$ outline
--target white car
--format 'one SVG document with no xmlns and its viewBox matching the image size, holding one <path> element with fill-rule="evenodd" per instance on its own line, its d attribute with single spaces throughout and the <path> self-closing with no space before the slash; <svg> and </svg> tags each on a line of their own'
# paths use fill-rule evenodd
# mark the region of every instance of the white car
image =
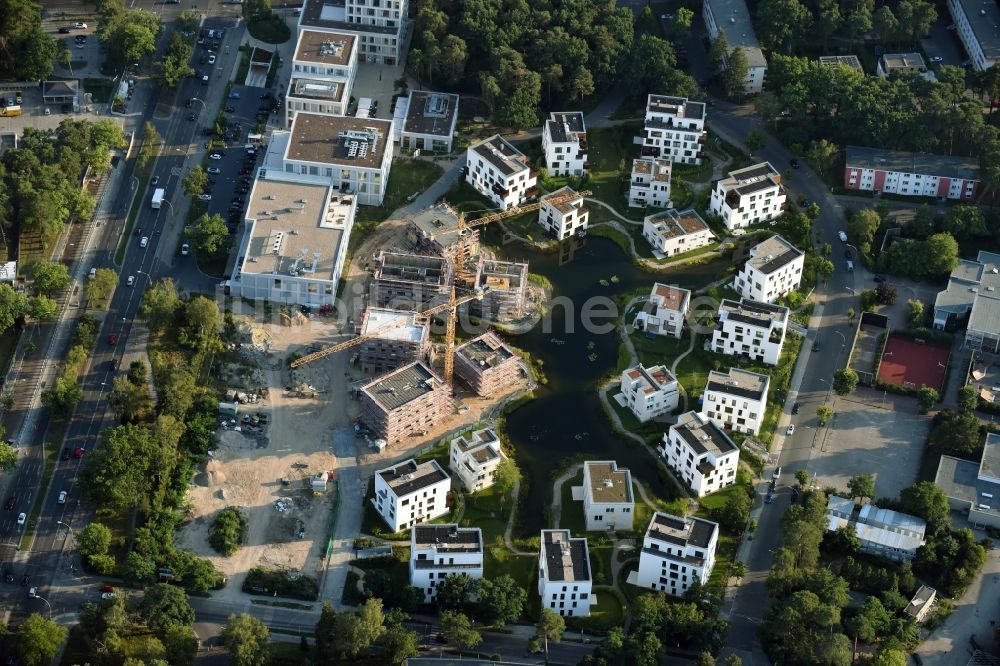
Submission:
<svg viewBox="0 0 1000 666">
<path fill-rule="evenodd" d="M 930 57 L 930 62 L 933 63 L 939 63 L 943 62 L 943 57 L 939 56 L 934 56 Z"/>
<path fill-rule="evenodd" d="M 185 256 L 189 254 L 190 248 L 189 244 L 186 243 L 181 246 L 181 254 Z"/>
<path fill-rule="evenodd" d="M 209 167 L 205 170 L 210 174 L 221 174 L 221 169 L 218 167 Z"/>
<path fill-rule="evenodd" d="M 130 275 L 127 279 L 127 286 L 131 287 L 134 286 L 135 282 L 135 276 Z"/>
<path fill-rule="evenodd" d="M 213 160 L 221 160 L 223 156 L 219 153 L 213 153 L 208 157 Z"/>
<path fill-rule="evenodd" d="M 37 587 L 33 586 L 29 588 L 28 593 L 28 597 L 31 598 L 35 598 L 37 595 Z"/>
<path fill-rule="evenodd" d="M 104 600 L 114 599 L 117 597 L 116 593 L 112 592 L 105 592 L 101 594 L 101 598 Z"/>
<path fill-rule="evenodd" d="M 22 512 L 18 515 L 17 522 L 17 523 L 20 527 L 24 525 L 26 521 L 26 513 Z"/>
<path fill-rule="evenodd" d="M 847 242 L 848 238 L 845 232 L 841 230 L 842 231 L 838 231 L 838 236 L 842 243 L 843 242 Z"/>
<path fill-rule="evenodd" d="M 68 492 L 64 490 L 65 491 L 60 491 L 60 492 L 57 499 L 57 503 L 60 504 L 65 504 L 67 500 L 68 494 Z"/>
<path fill-rule="evenodd" d="M 146 248 L 149 240 L 147 236 L 143 236 L 140 241 L 140 247 L 142 248 Z"/>
<path fill-rule="evenodd" d="M 74 24 L 74 28 L 79 29 L 87 29 L 88 27 L 86 23 L 82 22 L 77 22 Z"/>
<path fill-rule="evenodd" d="M 203 201 L 209 201 L 212 199 L 212 195 L 207 193 L 205 194 L 200 194 L 198 198 Z"/>
<path fill-rule="evenodd" d="M 214 55 L 209 55 L 208 60 L 208 64 L 213 65 L 211 64 L 215 64 L 216 60 L 216 56 Z"/>
<path fill-rule="evenodd" d="M 786 435 L 789 436 L 793 435 L 795 431 L 795 426 L 794 424 L 790 424 L 787 429 L 786 431 Z"/>
</svg>

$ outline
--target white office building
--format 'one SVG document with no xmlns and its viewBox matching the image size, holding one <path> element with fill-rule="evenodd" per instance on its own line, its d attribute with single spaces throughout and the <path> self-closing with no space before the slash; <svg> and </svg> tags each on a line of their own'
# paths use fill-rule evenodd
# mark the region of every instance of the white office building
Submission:
<svg viewBox="0 0 1000 666">
<path fill-rule="evenodd" d="M 644 217 L 643 236 L 650 245 L 655 256 L 660 258 L 673 256 L 709 245 L 713 241 L 714 237 L 708 225 L 694 209 L 680 211 L 670 209 Z"/>
<path fill-rule="evenodd" d="M 306 0 L 300 14 L 299 30 L 308 29 L 323 31 L 355 34 L 358 39 L 358 59 L 363 62 L 391 65 L 402 64 L 405 60 L 404 46 L 408 11 L 408 0 Z"/>
<path fill-rule="evenodd" d="M 646 158 L 637 158 L 633 160 L 628 199 L 629 207 L 642 207 L 671 208 L 670 196 L 671 190 L 672 162 L 668 159 Z"/>
<path fill-rule="evenodd" d="M 739 302 L 724 299 L 719 308 L 718 319 L 711 343 L 711 350 L 720 354 L 739 356 L 770 365 L 778 365 L 788 323 L 789 311 L 786 307 L 743 299 Z"/>
<path fill-rule="evenodd" d="M 650 94 L 648 98 L 643 131 L 641 135 L 635 138 L 634 142 L 641 145 L 641 156 L 668 159 L 675 163 L 700 164 L 702 151 L 707 135 L 705 128 L 706 114 L 706 104 L 678 97 Z"/>
<path fill-rule="evenodd" d="M 858 511 L 853 500 L 831 495 L 828 501 L 827 514 L 827 531 L 834 531 L 842 527 L 853 528 L 860 542 L 860 551 L 897 561 L 912 560 L 920 546 L 925 543 L 926 521 L 917 517 L 886 509 L 882 509 L 873 504 L 866 504 Z"/>
<path fill-rule="evenodd" d="M 995 65 L 1000 57 L 1000 10 L 996 3 L 979 0 L 948 0 L 947 4 L 958 35 L 962 42 L 975 70 L 984 71 Z"/>
<path fill-rule="evenodd" d="M 592 598 L 592 578 L 590 569 L 588 545 L 586 538 L 571 538 L 569 530 L 557 530 L 547 529 L 541 531 L 541 539 L 539 559 L 538 588 L 542 608 L 547 608 L 565 617 L 589 617 Z"/>
<path fill-rule="evenodd" d="M 554 198 L 566 195 L 574 195 L 575 191 L 568 187 L 563 187 L 551 193 L 541 197 L 541 205 L 539 211 L 539 223 L 546 232 L 559 240 L 575 235 L 585 235 L 589 219 L 589 210 L 584 207 L 584 200 L 581 195 L 567 200 L 563 200 L 553 203 Z"/>
<path fill-rule="evenodd" d="M 542 143 L 547 172 L 552 176 L 583 176 L 588 165 L 586 134 L 583 112 L 552 112 L 543 125 Z"/>
<path fill-rule="evenodd" d="M 689 411 L 680 416 L 664 435 L 658 451 L 668 466 L 689 485 L 698 498 L 735 484 L 740 449 L 714 421 L 693 411 Z"/>
<path fill-rule="evenodd" d="M 295 115 L 301 111 L 326 115 L 346 115 L 357 71 L 357 39 L 355 35 L 343 33 L 320 32 L 312 30 L 301 30 L 299 34 L 292 65 L 292 71 L 285 99 L 286 127 L 291 127 Z"/>
<path fill-rule="evenodd" d="M 448 575 L 460 575 L 475 579 L 482 579 L 484 571 L 483 560 L 483 543 L 481 529 L 473 527 L 460 527 L 454 524 L 440 524 L 438 525 L 416 525 L 411 531 L 411 549 L 409 567 L 411 585 L 419 589 L 422 594 L 424 603 L 431 603 L 436 596 L 438 588 Z"/>
<path fill-rule="evenodd" d="M 451 479 L 435 460 L 418 464 L 412 458 L 388 468 L 377 471 L 375 475 L 375 495 L 372 501 L 375 508 L 393 533 L 447 514 L 447 495 L 451 486 Z"/>
<path fill-rule="evenodd" d="M 768 303 L 773 303 L 799 287 L 804 269 L 804 253 L 778 234 L 749 249 L 749 256 L 737 275 L 735 283 L 735 290 L 746 299 Z"/>
<path fill-rule="evenodd" d="M 620 404 L 629 408 L 641 422 L 645 422 L 657 416 L 668 413 L 677 407 L 679 400 L 679 386 L 676 379 L 663 364 L 647 368 L 640 364 L 624 370 L 621 376 L 622 393 L 616 397 Z"/>
<path fill-rule="evenodd" d="M 693 516 L 676 516 L 660 512 L 655 512 L 645 534 L 637 571 L 631 573 L 626 581 L 641 588 L 659 591 L 675 596 L 682 596 L 695 583 L 706 584 L 714 566 L 719 530 L 717 523 Z"/>
<path fill-rule="evenodd" d="M 633 527 L 634 511 L 634 502 L 630 470 L 618 467 L 615 461 L 588 461 L 584 463 L 582 494 L 587 531 L 614 530 L 631 531 Z"/>
<path fill-rule="evenodd" d="M 500 208 L 507 209 L 517 206 L 533 195 L 537 181 L 537 175 L 532 172 L 528 164 L 527 157 L 506 140 L 497 134 L 467 148 L 466 181 Z"/>
<path fill-rule="evenodd" d="M 637 315 L 634 324 L 635 328 L 657 335 L 661 335 L 681 339 L 683 332 L 683 327 L 690 301 L 691 294 L 689 290 L 660 283 L 654 283 L 650 296 L 643 308 Z"/>
<path fill-rule="evenodd" d="M 722 427 L 729 430 L 757 435 L 763 422 L 767 404 L 767 396 L 769 388 L 769 376 L 736 368 L 731 368 L 726 372 L 710 370 L 704 394 L 701 413 Z"/>
<path fill-rule="evenodd" d="M 951 329 L 962 324 L 966 325 L 965 345 L 968 349 L 996 354 L 1000 353 L 1000 254 L 979 250 L 976 260 L 961 259 L 951 274 L 947 287 L 938 294 L 935 301 L 933 327 L 939 330 Z"/>
<path fill-rule="evenodd" d="M 494 431 L 488 427 L 453 439 L 450 445 L 449 467 L 464 490 L 473 493 L 491 487 L 495 480 L 495 471 L 503 457 L 499 439 Z"/>
<path fill-rule="evenodd" d="M 426 152 L 443 153 L 451 153 L 458 114 L 459 98 L 458 94 L 421 91 L 412 91 L 408 97 L 402 97 L 398 99 L 394 114 L 394 127 L 398 135 L 397 139 L 402 149 L 409 151 L 421 150 Z"/>
<path fill-rule="evenodd" d="M 773 220 L 781 214 L 787 197 L 781 185 L 781 175 L 769 163 L 765 162 L 741 169 L 729 172 L 728 176 L 715 182 L 711 194 L 709 208 L 711 214 L 721 217 L 724 224 L 731 231 Z"/>
<path fill-rule="evenodd" d="M 749 11 L 745 0 L 703 0 L 703 18 L 711 41 L 715 40 L 721 31 L 725 34 L 729 48 L 740 48 L 746 56 L 748 69 L 743 91 L 748 94 L 756 94 L 762 91 L 767 68 L 767 64 L 755 34 Z"/>
</svg>

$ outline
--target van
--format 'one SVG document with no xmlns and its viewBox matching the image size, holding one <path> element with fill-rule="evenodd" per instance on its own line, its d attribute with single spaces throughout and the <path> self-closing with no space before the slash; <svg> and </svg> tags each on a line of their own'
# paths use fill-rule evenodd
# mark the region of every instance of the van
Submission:
<svg viewBox="0 0 1000 666">
<path fill-rule="evenodd" d="M 853 272 L 854 268 L 854 266 L 853 261 L 848 260 L 846 263 L 846 268 L 848 272 Z"/>
</svg>

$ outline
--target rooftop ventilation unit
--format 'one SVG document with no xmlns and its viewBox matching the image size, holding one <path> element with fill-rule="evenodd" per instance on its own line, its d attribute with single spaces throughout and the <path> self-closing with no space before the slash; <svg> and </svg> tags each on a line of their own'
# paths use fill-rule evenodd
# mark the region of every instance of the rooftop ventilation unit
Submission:
<svg viewBox="0 0 1000 666">
<path fill-rule="evenodd" d="M 278 232 L 275 234 L 275 238 L 272 244 L 271 249 L 273 254 L 279 254 L 282 242 L 284 238 L 284 232 Z"/>
</svg>

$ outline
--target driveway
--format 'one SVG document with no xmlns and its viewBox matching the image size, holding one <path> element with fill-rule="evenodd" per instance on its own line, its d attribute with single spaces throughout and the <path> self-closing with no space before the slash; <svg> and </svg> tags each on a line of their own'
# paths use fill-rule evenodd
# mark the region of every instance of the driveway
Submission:
<svg viewBox="0 0 1000 666">
<path fill-rule="evenodd" d="M 962 62 L 968 57 L 965 53 L 964 48 L 956 31 L 947 29 L 948 26 L 953 24 L 950 14 L 943 12 L 941 18 L 933 25 L 929 38 L 921 39 L 921 44 L 928 59 L 936 57 L 943 58 L 939 64 L 961 66 Z M 940 65 L 929 62 L 926 64 L 934 70 Z"/>
</svg>

